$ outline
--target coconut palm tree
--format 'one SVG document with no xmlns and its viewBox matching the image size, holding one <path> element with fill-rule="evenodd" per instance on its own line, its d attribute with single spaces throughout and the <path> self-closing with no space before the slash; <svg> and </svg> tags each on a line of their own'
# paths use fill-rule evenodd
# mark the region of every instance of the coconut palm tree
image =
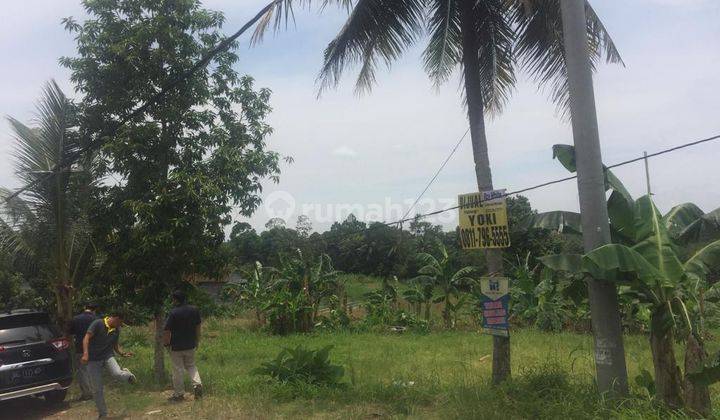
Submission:
<svg viewBox="0 0 720 420">
<path fill-rule="evenodd" d="M 360 65 L 356 85 L 358 93 L 369 91 L 373 86 L 378 65 L 389 65 L 418 42 L 428 40 L 423 55 L 424 68 L 436 86 L 442 85 L 458 70 L 462 70 L 478 191 L 493 190 L 485 127 L 485 114 L 495 115 L 501 112 L 516 83 L 516 72 L 523 71 L 534 77 L 542 85 L 550 85 L 552 99 L 564 113 L 569 107 L 569 93 L 563 39 L 560 0 L 322 0 L 322 7 L 333 4 L 347 8 L 350 17 L 325 50 L 324 61 L 318 80 L 321 90 L 338 85 L 344 69 L 352 65 Z M 621 59 L 610 36 L 590 5 L 586 3 L 587 29 L 588 42 L 593 66 L 604 56 L 607 62 L 620 63 Z M 292 15 L 293 5 L 310 5 L 313 0 L 276 0 L 257 27 L 254 40 L 258 41 L 269 27 L 279 28 Z M 509 374 L 509 340 L 504 337 L 494 337 L 493 377 L 495 382 L 503 381 Z M 491 250 L 486 253 L 490 273 L 502 273 L 502 253 L 498 250 Z"/>
<path fill-rule="evenodd" d="M 0 190 L 0 207 L 2 211 L 0 218 L 0 248 L 13 256 L 33 276 L 46 280 L 51 287 L 56 303 L 58 320 L 62 323 L 68 321 L 72 314 L 73 283 L 88 264 L 89 231 L 86 220 L 78 204 L 81 191 L 86 191 L 90 183 L 87 172 L 80 170 L 83 164 L 76 164 L 69 168 L 63 168 L 63 163 L 79 149 L 78 131 L 73 129 L 75 116 L 74 106 L 63 93 L 55 81 L 50 81 L 43 90 L 43 95 L 37 106 L 37 114 L 34 125 L 30 127 L 13 118 L 8 117 L 15 139 L 15 171 L 18 178 L 30 187 L 18 196 L 7 189 Z"/>
</svg>

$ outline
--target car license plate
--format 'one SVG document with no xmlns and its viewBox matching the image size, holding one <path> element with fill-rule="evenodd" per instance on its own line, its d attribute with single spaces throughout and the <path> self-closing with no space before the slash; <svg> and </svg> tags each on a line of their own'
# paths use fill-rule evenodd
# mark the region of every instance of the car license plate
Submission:
<svg viewBox="0 0 720 420">
<path fill-rule="evenodd" d="M 31 367 L 29 368 L 25 368 L 21 370 L 15 371 L 12 374 L 12 380 L 15 381 L 23 379 L 32 379 L 39 375 L 43 372 L 43 367 Z"/>
<path fill-rule="evenodd" d="M 41 374 L 44 368 L 40 367 L 32 367 L 34 368 L 29 368 L 23 369 L 22 376 L 25 378 L 33 378 Z"/>
</svg>

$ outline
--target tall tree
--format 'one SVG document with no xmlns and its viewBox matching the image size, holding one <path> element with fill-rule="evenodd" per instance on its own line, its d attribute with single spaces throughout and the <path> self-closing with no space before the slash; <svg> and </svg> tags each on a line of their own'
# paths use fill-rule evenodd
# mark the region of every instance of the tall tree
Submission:
<svg viewBox="0 0 720 420">
<path fill-rule="evenodd" d="M 155 376 L 160 381 L 164 376 L 163 350 L 160 342 L 164 298 L 172 288 L 181 287 L 186 276 L 194 274 L 214 276 L 222 265 L 220 248 L 235 205 L 245 217 L 251 215 L 260 202 L 261 181 L 267 177 L 276 180 L 279 173 L 279 155 L 267 150 L 265 142 L 272 129 L 264 121 L 269 112 L 269 89 L 256 90 L 250 77 L 240 77 L 233 67 L 239 59 L 232 49 L 218 53 L 207 66 L 176 86 L 156 105 L 148 107 L 143 114 L 121 127 L 113 137 L 98 138 L 104 132 L 153 96 L 159 89 L 185 72 L 206 53 L 225 38 L 221 31 L 223 14 L 201 8 L 196 0 L 127 0 L 87 1 L 82 2 L 89 17 L 81 26 L 70 18 L 65 20 L 66 28 L 76 35 L 77 56 L 61 58 L 61 63 L 71 70 L 76 89 L 84 95 L 81 132 L 103 145 L 104 173 L 120 180 L 98 189 L 99 202 L 94 215 L 107 255 L 103 271 L 116 287 L 121 287 L 130 301 L 151 310 L 156 325 Z"/>
<path fill-rule="evenodd" d="M 493 190 L 485 127 L 485 115 L 500 113 L 516 82 L 515 72 L 520 69 L 535 77 L 540 84 L 550 84 L 553 100 L 563 110 L 567 109 L 569 97 L 563 40 L 560 0 L 324 0 L 322 6 L 333 3 L 346 7 L 350 12 L 348 20 L 326 49 L 319 79 L 320 90 L 337 85 L 345 68 L 356 63 L 360 65 L 356 86 L 358 92 L 370 91 L 375 81 L 376 67 L 381 63 L 389 65 L 401 56 L 404 51 L 429 34 L 428 43 L 423 55 L 425 69 L 436 86 L 447 81 L 457 69 L 462 69 L 478 191 Z M 621 62 L 620 57 L 608 33 L 591 7 L 587 4 L 587 33 L 593 61 L 599 61 L 603 52 L 608 62 Z M 292 12 L 292 4 L 306 4 L 310 0 L 278 0 L 259 25 L 256 35 L 257 40 L 272 23 L 278 28 Z M 497 383 L 509 376 L 509 339 L 495 336 L 493 364 L 493 379 Z M 501 251 L 493 250 L 485 253 L 490 274 L 503 272 Z"/>
<path fill-rule="evenodd" d="M 80 144 L 76 128 L 76 108 L 53 80 L 43 88 L 43 95 L 37 106 L 37 115 L 34 126 L 30 127 L 11 117 L 8 118 L 15 136 L 15 170 L 18 178 L 29 187 L 17 196 L 5 188 L 0 191 L 3 213 L 0 219 L 0 248 L 13 256 L 22 266 L 28 277 L 44 279 L 50 287 L 55 300 L 56 314 L 60 324 L 65 325 L 72 315 L 72 300 L 75 280 L 82 275 L 88 261 L 89 231 L 86 218 L 80 204 L 82 191 L 87 191 L 91 177 L 83 168 L 88 168 L 87 162 L 76 164 L 69 168 L 62 168 L 63 164 L 78 148 Z"/>
</svg>

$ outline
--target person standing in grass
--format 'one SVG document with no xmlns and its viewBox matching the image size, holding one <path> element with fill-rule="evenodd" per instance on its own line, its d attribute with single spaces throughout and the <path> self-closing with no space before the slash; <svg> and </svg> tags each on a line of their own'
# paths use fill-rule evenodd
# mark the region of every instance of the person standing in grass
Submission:
<svg viewBox="0 0 720 420">
<path fill-rule="evenodd" d="M 136 378 L 127 368 L 121 368 L 114 356 L 114 352 L 123 357 L 131 357 L 132 353 L 122 351 L 119 346 L 119 338 L 123 317 L 121 313 L 115 311 L 103 318 L 97 319 L 90 324 L 83 340 L 83 354 L 81 359 L 82 363 L 87 364 L 87 370 L 93 392 L 93 396 L 100 418 L 107 418 L 107 409 L 104 397 L 102 372 L 105 367 L 113 377 L 127 383 L 133 384 L 137 382 Z"/>
<path fill-rule="evenodd" d="M 92 389 L 90 385 L 87 369 L 87 365 L 81 362 L 83 351 L 83 340 L 90 324 L 96 319 L 97 304 L 89 302 L 85 306 L 83 311 L 72 319 L 69 326 L 68 333 L 74 336 L 75 355 L 74 362 L 76 376 L 81 392 L 80 400 L 84 401 L 92 399 Z"/>
<path fill-rule="evenodd" d="M 202 385 L 200 376 L 195 363 L 195 353 L 199 342 L 201 327 L 201 317 L 197 308 L 186 303 L 186 296 L 184 292 L 178 290 L 172 293 L 172 299 L 174 307 L 169 314 L 164 329 L 163 341 L 165 346 L 169 348 L 170 356 L 173 368 L 172 373 L 173 393 L 169 400 L 175 402 L 184 401 L 184 376 L 186 371 L 190 378 L 193 388 L 195 399 L 202 398 Z"/>
</svg>

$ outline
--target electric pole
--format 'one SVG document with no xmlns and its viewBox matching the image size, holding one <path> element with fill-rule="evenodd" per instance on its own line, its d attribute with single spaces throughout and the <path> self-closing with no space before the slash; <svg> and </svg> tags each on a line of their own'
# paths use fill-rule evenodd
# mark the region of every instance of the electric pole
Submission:
<svg viewBox="0 0 720 420">
<path fill-rule="evenodd" d="M 569 81 L 571 118 L 574 142 L 584 247 L 586 253 L 610 242 L 610 232 L 601 152 L 588 46 L 585 7 L 585 0 L 561 0 L 561 4 L 567 72 Z M 587 281 L 594 339 L 595 361 L 598 386 L 601 393 L 609 391 L 616 394 L 626 394 L 628 389 L 627 374 L 620 316 L 615 284 L 589 278 Z"/>
</svg>

